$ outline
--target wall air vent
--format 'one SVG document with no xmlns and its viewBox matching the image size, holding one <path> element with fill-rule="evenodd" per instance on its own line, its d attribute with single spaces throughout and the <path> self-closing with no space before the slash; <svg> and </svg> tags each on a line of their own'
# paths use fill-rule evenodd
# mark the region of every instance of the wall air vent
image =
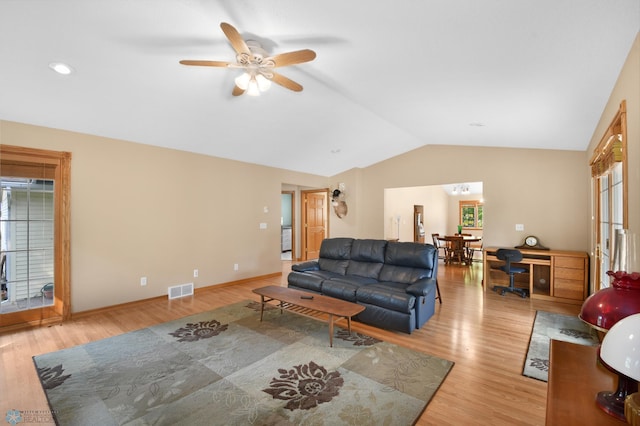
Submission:
<svg viewBox="0 0 640 426">
<path fill-rule="evenodd" d="M 194 283 L 181 284 L 183 285 L 172 286 L 168 288 L 168 295 L 169 299 L 173 299 L 191 295 L 195 294 L 194 293 Z"/>
</svg>

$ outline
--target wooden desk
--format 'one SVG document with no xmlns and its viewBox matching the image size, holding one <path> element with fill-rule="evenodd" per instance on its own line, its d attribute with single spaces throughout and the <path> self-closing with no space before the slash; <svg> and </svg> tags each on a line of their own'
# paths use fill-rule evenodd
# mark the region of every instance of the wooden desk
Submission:
<svg viewBox="0 0 640 426">
<path fill-rule="evenodd" d="M 596 394 L 601 391 L 615 391 L 617 384 L 617 377 L 597 362 L 597 347 L 579 345 L 562 341 L 550 340 L 550 356 L 546 413 L 546 426 L 569 426 L 573 425 L 588 426 L 620 426 L 627 424 L 607 414 L 596 405 Z"/>
<path fill-rule="evenodd" d="M 577 304 L 581 304 L 588 295 L 589 259 L 587 252 L 556 250 L 544 250 L 518 249 L 523 255 L 522 261 L 514 264 L 526 268 L 529 272 L 515 275 L 515 285 L 519 287 L 528 288 L 531 298 L 542 299 Z M 494 285 L 508 285 L 509 281 L 506 273 L 491 267 L 505 263 L 497 259 L 496 254 L 497 248 L 485 248 L 483 252 L 483 285 L 485 290 L 491 290 Z"/>
</svg>

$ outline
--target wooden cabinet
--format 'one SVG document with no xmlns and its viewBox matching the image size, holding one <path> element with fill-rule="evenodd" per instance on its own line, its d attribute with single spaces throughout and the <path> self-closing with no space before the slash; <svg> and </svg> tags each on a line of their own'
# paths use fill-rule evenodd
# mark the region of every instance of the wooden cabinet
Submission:
<svg viewBox="0 0 640 426">
<path fill-rule="evenodd" d="M 553 271 L 554 275 L 553 295 L 557 297 L 583 301 L 585 299 L 588 289 L 585 285 L 587 273 L 588 257 L 579 257 L 568 255 L 557 255 L 554 259 Z"/>
<path fill-rule="evenodd" d="M 523 255 L 523 260 L 516 265 L 526 268 L 528 273 L 519 274 L 515 275 L 515 286 L 528 288 L 531 298 L 545 299 L 577 304 L 581 304 L 588 294 L 589 258 L 587 252 L 552 250 L 534 250 L 520 249 Z M 484 248 L 483 253 L 483 283 L 485 291 L 492 289 L 494 285 L 509 285 L 508 276 L 500 270 L 494 268 L 504 263 L 495 257 L 498 248 Z"/>
</svg>

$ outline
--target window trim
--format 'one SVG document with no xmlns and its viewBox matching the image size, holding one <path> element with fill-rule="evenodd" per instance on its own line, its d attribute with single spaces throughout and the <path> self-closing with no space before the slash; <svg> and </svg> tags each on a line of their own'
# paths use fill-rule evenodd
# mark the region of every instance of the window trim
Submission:
<svg viewBox="0 0 640 426">
<path fill-rule="evenodd" d="M 55 181 L 54 192 L 54 240 L 54 274 L 56 284 L 54 288 L 54 305 L 17 313 L 9 313 L 0 315 L 0 327 L 4 330 L 10 328 L 21 328 L 27 326 L 49 324 L 67 320 L 71 318 L 70 257 L 70 185 L 71 153 L 0 144 L 1 173 L 8 171 L 15 171 L 19 167 L 37 170 L 45 170 L 45 173 L 52 173 Z"/>
</svg>

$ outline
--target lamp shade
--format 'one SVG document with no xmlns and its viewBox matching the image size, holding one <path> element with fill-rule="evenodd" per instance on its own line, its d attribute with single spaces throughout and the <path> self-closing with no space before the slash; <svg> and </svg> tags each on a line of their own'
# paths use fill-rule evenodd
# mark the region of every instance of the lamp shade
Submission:
<svg viewBox="0 0 640 426">
<path fill-rule="evenodd" d="M 606 273 L 614 278 L 613 282 L 611 286 L 600 290 L 588 297 L 584 302 L 582 306 L 579 318 L 601 331 L 607 331 L 620 320 L 633 314 L 640 313 L 640 274 L 636 272 L 630 274 L 625 272 L 619 271 L 615 272 L 609 271 Z"/>
<path fill-rule="evenodd" d="M 614 325 L 610 329 L 605 336 L 601 345 L 600 354 L 601 359 L 610 367 L 620 373 L 637 381 L 640 381 L 640 314 L 635 314 L 622 319 Z"/>
</svg>

